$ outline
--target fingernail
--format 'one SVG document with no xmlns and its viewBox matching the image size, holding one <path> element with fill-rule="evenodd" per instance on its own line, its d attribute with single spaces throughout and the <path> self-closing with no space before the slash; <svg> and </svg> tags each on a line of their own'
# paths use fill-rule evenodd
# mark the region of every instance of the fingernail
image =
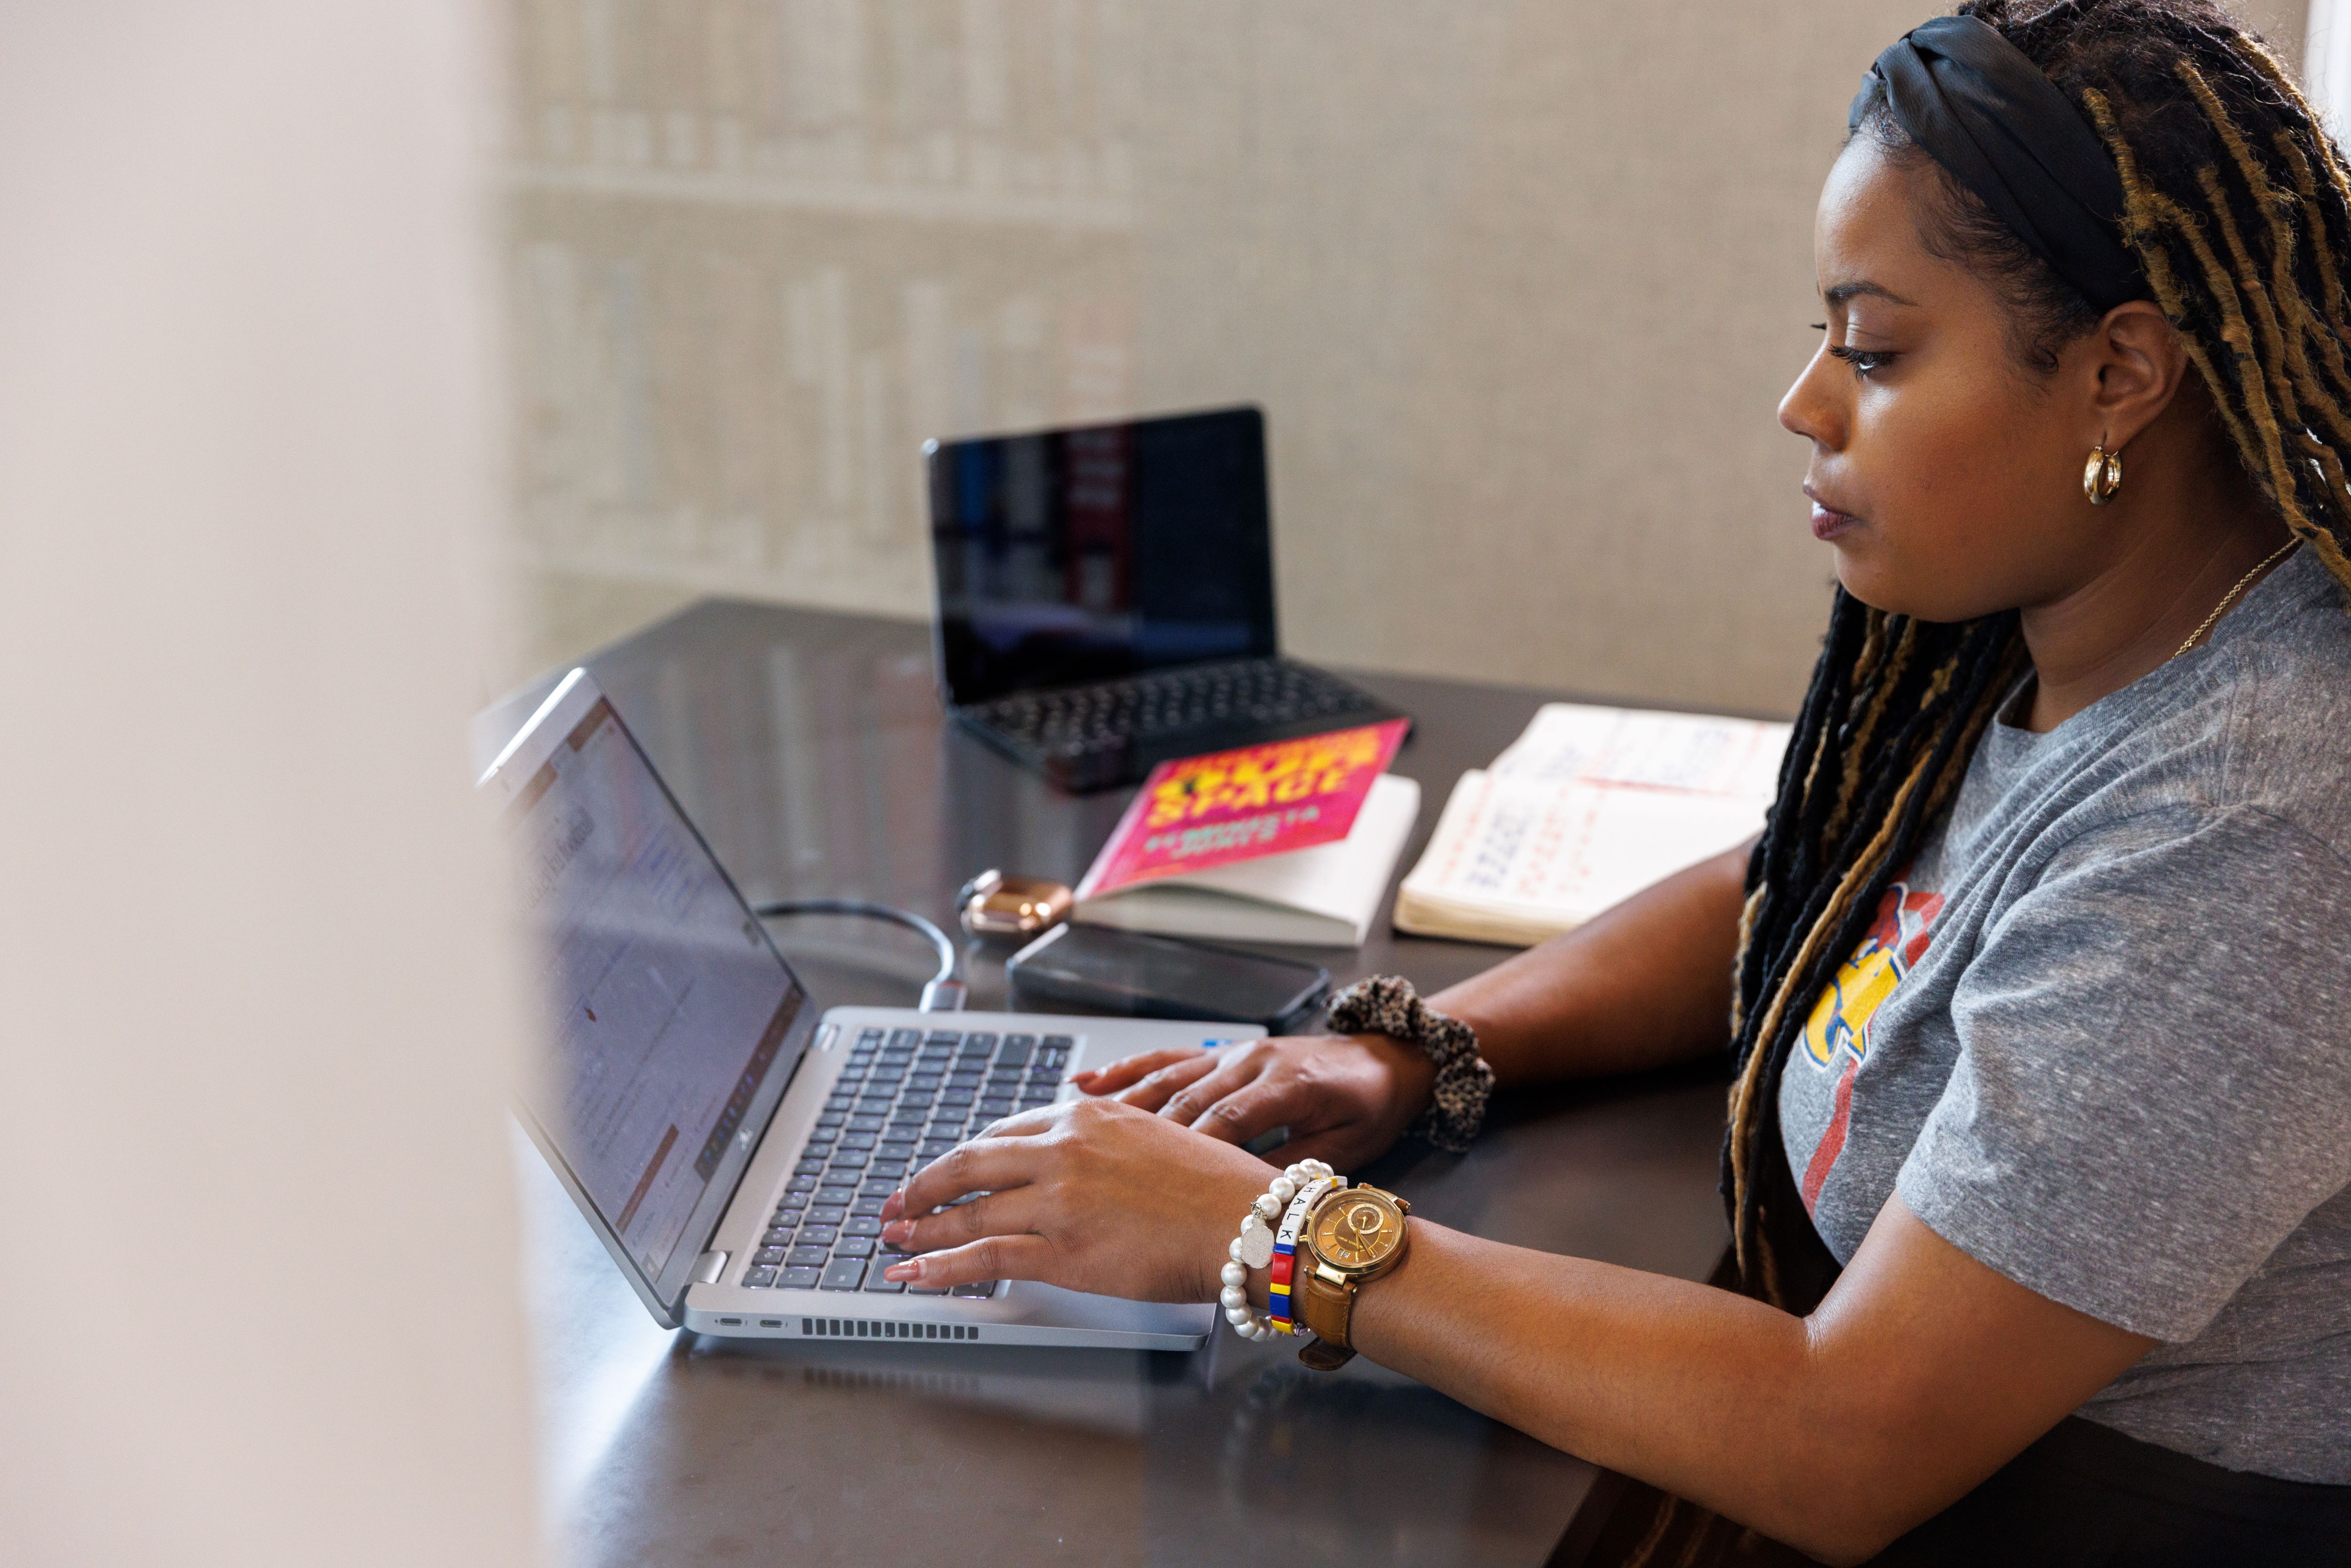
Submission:
<svg viewBox="0 0 2351 1568">
<path fill-rule="evenodd" d="M 912 1221 L 898 1219 L 883 1226 L 882 1234 L 884 1240 L 893 1243 L 902 1243 L 910 1237 L 913 1229 Z"/>
<path fill-rule="evenodd" d="M 904 1210 L 905 1192 L 903 1186 L 893 1191 L 884 1200 L 882 1210 L 882 1216 L 886 1218 Z"/>
<path fill-rule="evenodd" d="M 883 1271 L 884 1278 L 895 1281 L 910 1281 L 919 1278 L 921 1268 L 919 1260 L 911 1260 L 886 1266 Z"/>
</svg>

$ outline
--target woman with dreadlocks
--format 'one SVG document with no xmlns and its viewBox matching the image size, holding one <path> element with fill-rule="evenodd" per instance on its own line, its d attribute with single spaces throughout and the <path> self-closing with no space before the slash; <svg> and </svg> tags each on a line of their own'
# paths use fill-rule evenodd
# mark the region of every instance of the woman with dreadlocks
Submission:
<svg viewBox="0 0 2351 1568">
<path fill-rule="evenodd" d="M 2351 170 L 2282 68 L 2208 0 L 1993 1 L 1922 26 L 1882 54 L 1856 97 L 1815 225 L 1823 342 L 1780 409 L 1812 454 L 1804 487 L 1842 583 L 1762 838 L 1426 1002 L 1393 977 L 1355 986 L 1332 1007 L 1332 1036 L 1129 1060 L 1082 1080 L 1092 1098 L 1014 1118 L 918 1174 L 885 1211 L 889 1239 L 919 1256 L 888 1272 L 925 1286 L 1011 1276 L 1162 1300 L 1220 1296 L 1237 1330 L 1261 1338 L 1260 1306 L 1297 1301 L 1323 1366 L 1355 1350 L 1658 1490 L 1630 1556 L 1673 1563 L 1790 1547 L 1835 1561 L 2351 1562 L 2351 795 L 2339 782 L 2350 720 Z M 1414 1127 L 1445 1147 L 1473 1135 L 1489 1087 L 1650 1067 L 1724 1050 L 1733 1065 L 1723 1169 L 1733 1246 L 1726 1290 L 1495 1245 L 1322 1190 L 1311 1158 L 1355 1165 Z M 1237 1145 L 1286 1125 L 1280 1179 Z"/>
</svg>

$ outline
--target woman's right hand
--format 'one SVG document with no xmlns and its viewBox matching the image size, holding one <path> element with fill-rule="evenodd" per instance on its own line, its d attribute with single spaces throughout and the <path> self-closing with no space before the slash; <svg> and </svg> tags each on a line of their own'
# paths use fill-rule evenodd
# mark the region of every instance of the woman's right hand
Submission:
<svg viewBox="0 0 2351 1568">
<path fill-rule="evenodd" d="M 1419 1049 L 1377 1035 L 1274 1038 L 1234 1042 L 1218 1048 L 1180 1047 L 1137 1054 L 1071 1078 L 1080 1091 L 1149 1110 L 1222 1141 L 1243 1145 L 1275 1128 L 1287 1128 L 1290 1141 L 1266 1156 L 1278 1165 L 1314 1157 L 1348 1171 L 1385 1151 L 1428 1105 L 1435 1067 Z"/>
</svg>

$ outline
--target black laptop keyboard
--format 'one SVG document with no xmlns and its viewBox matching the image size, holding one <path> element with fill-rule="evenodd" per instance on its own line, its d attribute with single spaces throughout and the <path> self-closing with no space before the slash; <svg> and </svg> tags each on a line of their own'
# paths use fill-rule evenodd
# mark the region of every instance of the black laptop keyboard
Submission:
<svg viewBox="0 0 2351 1568">
<path fill-rule="evenodd" d="M 881 1277 L 884 1269 L 905 1254 L 881 1241 L 881 1205 L 909 1174 L 1005 1116 L 1054 1100 L 1076 1042 L 1071 1036 L 869 1028 L 862 1031 L 793 1168 L 793 1174 L 740 1281 L 746 1287 L 899 1293 L 907 1286 Z M 998 1287 L 990 1281 L 941 1290 L 911 1290 L 906 1293 L 987 1298 Z"/>
<path fill-rule="evenodd" d="M 1092 748 L 1126 741 L 1163 739 L 1187 730 L 1213 730 L 1238 725 L 1277 725 L 1374 710 L 1378 706 L 1367 694 L 1311 668 L 1271 657 L 1191 665 L 1095 685 L 1017 694 L 970 709 L 975 719 L 1023 747 Z"/>
</svg>

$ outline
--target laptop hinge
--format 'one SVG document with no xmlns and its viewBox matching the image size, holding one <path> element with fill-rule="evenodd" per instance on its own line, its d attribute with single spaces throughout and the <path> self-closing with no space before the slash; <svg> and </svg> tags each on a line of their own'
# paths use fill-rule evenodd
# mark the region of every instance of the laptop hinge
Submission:
<svg viewBox="0 0 2351 1568">
<path fill-rule="evenodd" d="M 730 1255 L 726 1249 L 712 1249 L 703 1252 L 697 1259 L 690 1277 L 693 1282 L 713 1285 L 721 1278 Z"/>
</svg>

